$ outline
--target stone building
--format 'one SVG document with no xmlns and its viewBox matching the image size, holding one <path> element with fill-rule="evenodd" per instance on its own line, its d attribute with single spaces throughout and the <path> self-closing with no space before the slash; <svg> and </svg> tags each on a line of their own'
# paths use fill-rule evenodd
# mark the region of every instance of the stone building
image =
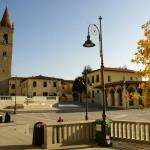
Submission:
<svg viewBox="0 0 150 150">
<path fill-rule="evenodd" d="M 8 80 L 11 76 L 12 59 L 12 55 L 13 39 L 13 35 L 14 27 L 10 20 L 7 7 L 6 8 L 4 12 L 3 16 L 0 22 L 0 95 L 8 95 Z"/>
<path fill-rule="evenodd" d="M 9 79 L 9 94 L 11 95 L 15 95 L 16 92 L 16 95 L 31 97 L 36 96 L 53 96 L 60 95 L 61 84 L 61 80 L 63 79 L 53 78 L 40 75 L 38 76 L 34 76 L 25 78 L 13 77 Z"/>
<path fill-rule="evenodd" d="M 61 100 L 62 99 L 66 98 L 67 99 L 69 95 L 69 98 L 72 98 L 72 85 L 73 83 L 69 80 L 65 80 L 58 78 L 50 77 L 39 75 L 40 76 L 25 77 L 27 78 L 19 77 L 13 77 L 9 79 L 9 94 L 10 96 L 14 96 L 15 94 L 18 96 L 25 96 L 29 97 L 40 96 L 59 96 Z"/>
<path fill-rule="evenodd" d="M 105 97 L 106 105 L 109 107 L 121 107 L 125 108 L 130 107 L 134 107 L 138 106 L 139 101 L 134 101 L 132 98 L 127 101 L 125 97 L 128 95 L 130 98 L 130 94 L 133 93 L 139 93 L 140 95 L 142 94 L 142 90 L 139 88 L 139 84 L 143 81 L 142 80 L 135 72 L 135 71 L 127 69 L 128 68 L 106 68 L 105 66 L 104 70 L 104 74 L 105 92 Z M 87 74 L 87 84 L 88 102 L 90 103 L 94 103 L 102 105 L 103 104 L 101 96 L 101 84 L 100 69 L 96 70 L 95 70 Z"/>
<path fill-rule="evenodd" d="M 64 100 L 73 100 L 72 90 L 73 84 L 73 80 L 62 80 L 62 88 L 61 92 L 62 94 L 61 99 Z"/>
</svg>

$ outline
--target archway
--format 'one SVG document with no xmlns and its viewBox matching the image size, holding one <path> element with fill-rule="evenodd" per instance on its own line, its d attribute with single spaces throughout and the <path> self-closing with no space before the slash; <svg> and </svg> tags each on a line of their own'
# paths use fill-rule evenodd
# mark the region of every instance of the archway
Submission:
<svg viewBox="0 0 150 150">
<path fill-rule="evenodd" d="M 144 91 L 140 88 L 138 88 L 137 91 L 140 95 L 141 96 L 142 96 L 143 92 Z M 143 102 L 141 97 L 140 96 L 139 98 L 139 102 L 138 100 L 139 104 L 140 105 L 144 106 Z"/>
<path fill-rule="evenodd" d="M 114 96 L 115 90 L 112 88 L 110 91 L 110 96 L 111 102 L 111 106 L 115 106 L 115 94 Z"/>
<path fill-rule="evenodd" d="M 132 94 L 133 92 L 134 94 L 135 90 L 133 87 L 129 87 L 128 89 L 129 97 L 129 106 L 134 106 L 134 102 Z"/>
<path fill-rule="evenodd" d="M 137 91 L 140 95 L 141 96 L 142 96 L 143 90 L 140 88 L 138 88 Z"/>
<path fill-rule="evenodd" d="M 119 107 L 120 106 L 124 105 L 123 104 L 122 93 L 122 89 L 120 88 L 117 89 L 119 104 L 118 102 Z"/>
</svg>

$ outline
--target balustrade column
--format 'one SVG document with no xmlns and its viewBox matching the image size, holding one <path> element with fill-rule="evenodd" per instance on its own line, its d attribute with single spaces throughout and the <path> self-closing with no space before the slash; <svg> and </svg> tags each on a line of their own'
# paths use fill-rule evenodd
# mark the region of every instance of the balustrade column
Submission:
<svg viewBox="0 0 150 150">
<path fill-rule="evenodd" d="M 148 140 L 150 143 L 150 124 L 148 124 Z"/>
<path fill-rule="evenodd" d="M 64 139 L 62 140 L 67 141 L 67 125 L 65 125 L 64 128 L 63 132 L 64 131 L 63 133 L 64 135 Z"/>
<path fill-rule="evenodd" d="M 120 131 L 121 135 L 120 137 L 123 139 L 124 138 L 123 135 L 123 123 L 121 121 L 120 127 L 121 133 Z"/>
<path fill-rule="evenodd" d="M 137 137 L 136 130 L 136 123 L 134 123 L 133 126 L 133 131 L 134 135 L 133 133 L 134 139 L 135 141 L 136 139 L 136 135 Z"/>
</svg>

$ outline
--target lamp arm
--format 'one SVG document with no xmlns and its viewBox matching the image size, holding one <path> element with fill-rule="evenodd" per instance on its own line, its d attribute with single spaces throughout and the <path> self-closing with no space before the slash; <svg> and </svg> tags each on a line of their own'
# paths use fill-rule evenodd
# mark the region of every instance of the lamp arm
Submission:
<svg viewBox="0 0 150 150">
<path fill-rule="evenodd" d="M 90 28 L 92 29 L 92 32 L 95 36 L 94 32 L 95 34 L 97 29 L 98 34 L 100 34 L 100 31 L 97 25 L 95 24 L 89 24 L 88 29 L 88 34 L 89 36 Z M 92 27 L 96 28 L 96 29 L 95 31 Z"/>
</svg>

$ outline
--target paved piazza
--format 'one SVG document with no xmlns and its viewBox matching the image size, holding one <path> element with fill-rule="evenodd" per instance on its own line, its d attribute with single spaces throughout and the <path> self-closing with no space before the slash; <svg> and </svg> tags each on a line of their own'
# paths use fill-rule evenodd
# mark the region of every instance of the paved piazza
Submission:
<svg viewBox="0 0 150 150">
<path fill-rule="evenodd" d="M 28 136 L 24 136 L 18 133 L 14 134 L 16 135 L 11 135 L 13 134 L 9 132 L 0 135 L 0 149 L 3 150 L 7 149 L 14 150 L 19 149 L 17 150 L 26 149 L 33 149 L 37 150 L 41 148 L 36 148 L 32 146 L 32 130 L 35 123 L 40 121 L 46 123 L 53 123 L 57 122 L 58 117 L 60 116 L 62 117 L 64 121 L 74 121 L 85 120 L 85 105 L 80 105 L 68 104 L 66 105 L 61 105 L 61 107 L 57 108 L 51 110 L 47 108 L 36 108 L 21 110 L 17 110 L 17 114 L 15 115 L 12 114 L 12 119 L 16 122 L 25 122 L 29 124 L 30 126 L 30 135 Z M 137 109 L 132 109 L 128 110 L 114 110 L 106 111 L 107 117 L 108 118 L 115 120 L 119 120 L 138 121 L 142 121 L 149 122 L 150 120 L 150 109 L 143 110 Z M 112 148 L 101 148 L 96 145 L 98 144 L 94 144 L 90 143 L 87 145 L 72 145 L 59 148 L 60 149 L 65 149 L 63 150 L 69 149 L 80 150 L 78 149 L 95 150 L 107 150 L 111 149 L 118 150 L 132 150 L 130 149 L 142 150 L 140 149 L 150 150 L 150 145 L 139 144 L 120 141 L 114 141 L 113 144 L 114 144 Z M 89 120 L 93 120 L 101 118 L 102 114 L 102 110 L 96 106 L 92 107 L 90 105 L 88 115 L 89 116 Z M 0 113 L 4 115 L 3 111 Z"/>
<path fill-rule="evenodd" d="M 83 107 L 64 107 L 64 108 L 52 110 L 43 110 L 39 109 L 37 110 L 33 110 L 36 112 L 29 111 L 27 110 L 23 112 L 21 111 L 17 112 L 17 114 L 16 115 L 12 115 L 12 119 L 17 122 L 20 121 L 26 122 L 30 125 L 31 129 L 35 123 L 40 121 L 43 122 L 53 123 L 57 122 L 58 117 L 60 116 L 62 117 L 64 121 L 74 121 L 85 120 L 85 108 Z M 138 109 L 130 109 L 126 110 L 112 110 L 106 111 L 107 118 L 109 118 L 113 120 L 120 120 L 137 121 L 141 121 L 150 122 L 150 109 L 146 109 L 142 110 Z M 88 114 L 89 120 L 93 120 L 98 119 L 102 117 L 102 110 L 97 108 L 89 108 Z"/>
</svg>

